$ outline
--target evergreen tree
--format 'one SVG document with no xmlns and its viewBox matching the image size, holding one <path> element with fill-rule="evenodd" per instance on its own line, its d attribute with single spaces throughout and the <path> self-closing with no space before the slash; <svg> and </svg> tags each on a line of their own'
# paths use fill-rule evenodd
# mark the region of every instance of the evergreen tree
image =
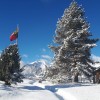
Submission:
<svg viewBox="0 0 100 100">
<path fill-rule="evenodd" d="M 6 85 L 11 85 L 11 83 L 22 82 L 23 75 L 20 73 L 24 70 L 21 68 L 20 67 L 20 61 L 21 59 L 18 51 L 18 47 L 15 43 L 14 45 L 11 45 L 7 48 L 1 53 L 0 64 L 0 69 L 1 67 L 0 72 L 0 78 L 3 82 L 4 80 Z"/>
<path fill-rule="evenodd" d="M 65 9 L 64 13 L 61 19 L 58 20 L 57 24 L 56 35 L 54 41 L 57 45 L 52 46 L 49 46 L 52 51 L 53 51 L 55 55 L 54 56 L 54 60 L 52 66 L 52 68 L 50 72 L 53 79 L 54 81 L 54 79 L 59 82 L 61 82 L 65 81 L 65 79 L 69 77 L 70 79 L 73 75 L 74 77 L 74 81 L 77 82 L 78 82 L 78 76 L 80 73 L 86 75 L 88 77 L 92 76 L 94 69 L 90 64 L 94 62 L 90 59 L 91 53 L 91 48 L 92 48 L 97 45 L 95 43 L 99 40 L 97 39 L 91 39 L 90 36 L 92 36 L 90 32 L 89 31 L 89 24 L 84 16 L 84 10 L 80 7 L 82 6 L 78 6 L 77 2 L 73 1 L 70 5 L 69 8 Z"/>
</svg>

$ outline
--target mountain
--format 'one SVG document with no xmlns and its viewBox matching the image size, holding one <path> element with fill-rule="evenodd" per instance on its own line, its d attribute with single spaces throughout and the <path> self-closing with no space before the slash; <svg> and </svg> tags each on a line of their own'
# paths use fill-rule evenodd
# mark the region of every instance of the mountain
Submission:
<svg viewBox="0 0 100 100">
<path fill-rule="evenodd" d="M 24 68 L 23 75 L 27 78 L 35 78 L 44 77 L 46 72 L 46 69 L 48 65 L 46 62 L 47 61 L 41 60 L 40 61 L 36 61 L 29 64 L 24 65 L 23 68 Z"/>
</svg>

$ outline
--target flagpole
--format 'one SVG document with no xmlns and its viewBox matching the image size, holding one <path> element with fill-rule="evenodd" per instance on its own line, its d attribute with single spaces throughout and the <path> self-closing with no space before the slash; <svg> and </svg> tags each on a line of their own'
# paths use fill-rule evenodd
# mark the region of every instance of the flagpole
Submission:
<svg viewBox="0 0 100 100">
<path fill-rule="evenodd" d="M 16 45 L 18 45 L 18 39 L 16 39 Z"/>
<path fill-rule="evenodd" d="M 19 32 L 19 24 L 17 24 L 17 32 Z M 16 40 L 16 45 L 18 45 L 18 37 Z"/>
</svg>

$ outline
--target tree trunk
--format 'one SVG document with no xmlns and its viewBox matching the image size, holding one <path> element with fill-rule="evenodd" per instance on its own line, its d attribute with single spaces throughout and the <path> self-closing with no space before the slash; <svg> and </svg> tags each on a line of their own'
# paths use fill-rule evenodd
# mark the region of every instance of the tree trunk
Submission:
<svg viewBox="0 0 100 100">
<path fill-rule="evenodd" d="M 6 79 L 5 81 L 5 85 L 9 85 L 10 86 L 11 85 L 10 81 Z"/>
<path fill-rule="evenodd" d="M 74 82 L 78 82 L 79 81 L 78 78 L 79 73 L 77 73 L 79 72 L 75 73 L 74 78 Z"/>
<path fill-rule="evenodd" d="M 93 82 L 95 85 L 96 82 L 95 71 L 93 74 Z"/>
</svg>

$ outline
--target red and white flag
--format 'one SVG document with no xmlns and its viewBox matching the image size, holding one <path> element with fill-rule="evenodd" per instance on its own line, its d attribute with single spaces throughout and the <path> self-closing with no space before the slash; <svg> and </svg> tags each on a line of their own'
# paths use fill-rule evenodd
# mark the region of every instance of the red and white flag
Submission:
<svg viewBox="0 0 100 100">
<path fill-rule="evenodd" d="M 10 41 L 16 40 L 18 37 L 18 33 L 19 31 L 18 26 L 16 30 L 16 31 L 13 32 L 10 37 Z"/>
</svg>

